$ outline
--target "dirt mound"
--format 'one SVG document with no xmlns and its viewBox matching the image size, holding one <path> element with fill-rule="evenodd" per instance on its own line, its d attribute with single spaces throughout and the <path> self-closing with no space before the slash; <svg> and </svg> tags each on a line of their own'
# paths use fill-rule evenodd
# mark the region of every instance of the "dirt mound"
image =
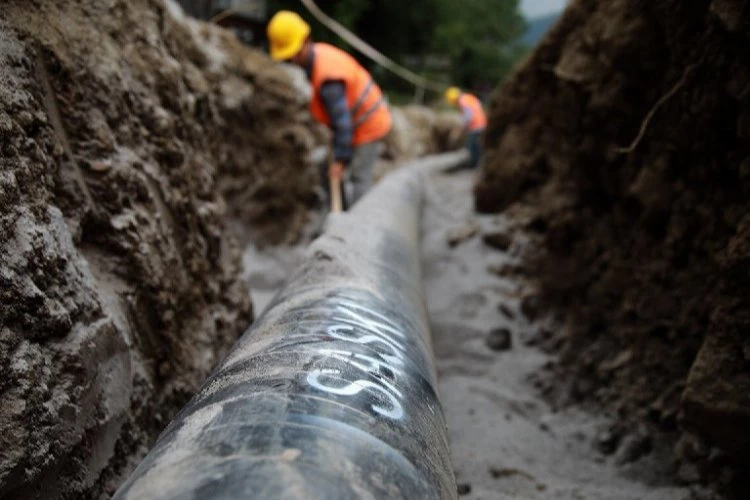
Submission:
<svg viewBox="0 0 750 500">
<path fill-rule="evenodd" d="M 183 19 L 175 4 L 156 0 L 110 1 L 6 0 L 0 16 L 0 308 L 0 498 L 97 497 L 107 495 L 251 320 L 251 304 L 240 274 L 239 252 L 226 222 L 232 216 L 252 224 L 252 235 L 278 241 L 293 238 L 315 198 L 311 188 L 317 179 L 307 159 L 323 137 L 311 124 L 300 95 L 285 72 L 259 54 L 243 49 L 234 38 L 213 27 Z"/>
<path fill-rule="evenodd" d="M 750 57 L 750 2 L 742 0 L 661 1 L 577 1 L 513 78 L 496 91 L 490 107 L 491 121 L 486 135 L 487 161 L 475 189 L 477 209 L 484 211 L 510 210 L 543 244 L 544 252 L 528 258 L 524 267 L 539 283 L 540 296 L 532 298 L 565 318 L 568 334 L 556 343 L 561 346 L 563 371 L 572 375 L 570 386 L 557 396 L 564 402 L 580 400 L 591 402 L 622 419 L 627 427 L 649 422 L 651 432 L 678 440 L 679 478 L 686 483 L 708 478 L 731 484 L 725 465 L 735 467 L 735 496 L 746 498 L 740 469 L 750 463 L 748 433 L 750 425 L 750 293 L 747 266 L 750 261 Z"/>
</svg>

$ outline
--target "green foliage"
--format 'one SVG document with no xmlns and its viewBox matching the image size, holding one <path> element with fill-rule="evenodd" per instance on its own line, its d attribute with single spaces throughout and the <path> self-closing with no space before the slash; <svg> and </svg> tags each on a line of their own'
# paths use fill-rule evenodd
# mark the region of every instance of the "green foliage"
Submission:
<svg viewBox="0 0 750 500">
<path fill-rule="evenodd" d="M 524 55 L 525 48 L 516 41 L 524 32 L 526 25 L 518 9 L 518 0 L 329 0 L 317 2 L 325 12 L 379 50 L 401 64 L 411 63 L 410 69 L 421 74 L 430 69 L 414 65 L 414 56 L 438 55 L 448 57 L 451 66 L 448 75 L 440 75 L 446 82 L 469 88 L 495 84 L 509 73 L 518 59 Z M 281 9 L 295 10 L 312 23 L 314 38 L 349 49 L 340 39 L 315 22 L 297 0 L 269 0 L 269 10 L 271 14 Z M 396 78 L 382 73 L 356 53 L 355 55 L 378 76 L 379 83 L 401 93 L 413 92 L 408 85 L 398 82 Z"/>
<path fill-rule="evenodd" d="M 441 22 L 437 26 L 432 48 L 436 51 L 448 55 L 452 62 L 454 81 L 463 86 L 475 86 L 484 81 L 497 82 L 506 76 L 520 57 L 524 55 L 524 48 L 516 41 L 523 33 L 526 27 L 525 21 L 519 13 L 517 0 L 441 0 L 439 4 Z"/>
</svg>

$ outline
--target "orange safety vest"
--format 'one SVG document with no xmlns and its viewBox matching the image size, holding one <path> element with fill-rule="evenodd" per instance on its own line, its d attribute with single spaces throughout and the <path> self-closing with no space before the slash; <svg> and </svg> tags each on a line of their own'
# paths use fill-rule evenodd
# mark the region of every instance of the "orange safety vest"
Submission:
<svg viewBox="0 0 750 500">
<path fill-rule="evenodd" d="M 354 126 L 353 144 L 357 146 L 382 139 L 390 130 L 392 121 L 390 113 L 381 90 L 369 74 L 352 56 L 333 46 L 323 43 L 315 43 L 312 76 L 313 95 L 310 104 L 310 112 L 317 121 L 330 126 L 330 120 L 320 97 L 320 89 L 326 81 L 341 81 L 345 84 L 347 104 L 351 112 Z"/>
<path fill-rule="evenodd" d="M 469 131 L 477 131 L 484 130 L 487 125 L 487 120 L 481 101 L 476 96 L 466 93 L 462 93 L 457 102 L 458 106 L 462 111 L 467 108 L 471 111 L 472 116 L 470 121 L 467 126 Z"/>
</svg>

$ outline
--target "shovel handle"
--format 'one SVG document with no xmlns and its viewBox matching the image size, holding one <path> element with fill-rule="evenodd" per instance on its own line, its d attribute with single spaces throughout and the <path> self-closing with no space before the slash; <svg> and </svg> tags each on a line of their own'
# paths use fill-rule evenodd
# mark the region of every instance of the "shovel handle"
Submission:
<svg viewBox="0 0 750 500">
<path fill-rule="evenodd" d="M 342 200 L 341 183 L 339 179 L 335 179 L 329 175 L 329 182 L 331 197 L 331 213 L 337 213 L 342 212 L 343 207 L 342 204 Z"/>
</svg>

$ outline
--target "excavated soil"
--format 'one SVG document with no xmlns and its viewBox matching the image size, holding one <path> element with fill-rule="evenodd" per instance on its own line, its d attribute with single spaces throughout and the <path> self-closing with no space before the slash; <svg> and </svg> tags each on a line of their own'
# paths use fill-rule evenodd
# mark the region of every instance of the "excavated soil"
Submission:
<svg viewBox="0 0 750 500">
<path fill-rule="evenodd" d="M 320 227 L 320 196 L 318 164 L 328 156 L 328 131 L 313 122 L 306 110 L 309 88 L 302 73 L 270 62 L 265 55 L 246 49 L 226 31 L 186 18 L 174 2 L 161 0 L 99 1 L 7 0 L 0 15 L 0 297 L 0 498 L 106 498 L 139 460 L 161 430 L 252 320 L 251 287 L 257 308 L 262 308 L 286 274 L 283 270 L 295 262 L 300 248 Z M 438 116 L 423 107 L 393 112 L 399 116 L 420 116 L 420 120 L 403 119 L 388 138 L 384 165 L 459 145 L 457 115 Z"/>
<path fill-rule="evenodd" d="M 107 496 L 252 319 L 252 308 L 242 272 L 238 238 L 270 242 L 295 241 L 306 220 L 309 207 L 316 203 L 314 157 L 326 134 L 306 114 L 304 95 L 286 72 L 262 55 L 247 50 L 224 31 L 183 18 L 175 3 L 158 0 L 108 1 L 4 0 L 0 13 L 0 339 L 0 498 L 93 498 Z"/>
<path fill-rule="evenodd" d="M 631 435 L 642 435 L 647 443 L 667 438 L 676 462 L 670 476 L 685 484 L 714 483 L 729 498 L 749 498 L 750 429 L 750 273 L 750 177 L 750 2 L 741 0 L 662 1 L 613 1 L 577 0 L 520 70 L 494 94 L 486 138 L 487 160 L 475 187 L 476 205 L 480 211 L 503 212 L 535 242 L 520 264 L 499 270 L 503 275 L 521 274 L 536 284 L 536 291 L 523 300 L 532 313 L 549 312 L 564 329 L 539 334 L 561 358 L 536 380 L 540 390 L 557 406 L 582 404 L 617 421 L 602 437 L 603 448 L 614 454 Z"/>
</svg>

